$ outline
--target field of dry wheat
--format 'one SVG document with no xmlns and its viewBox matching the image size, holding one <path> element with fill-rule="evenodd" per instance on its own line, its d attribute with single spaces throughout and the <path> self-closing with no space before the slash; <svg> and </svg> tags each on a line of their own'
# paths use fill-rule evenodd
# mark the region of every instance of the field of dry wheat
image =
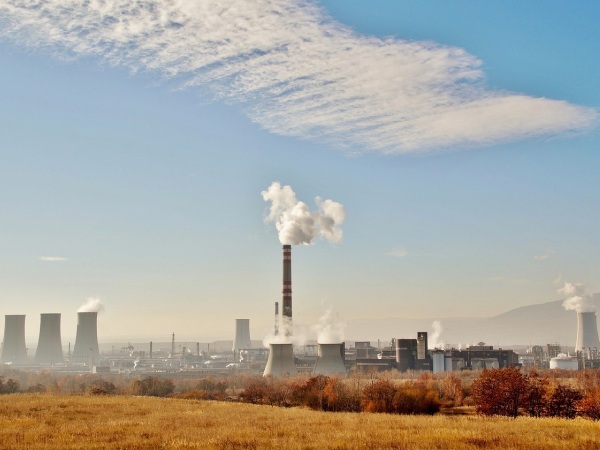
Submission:
<svg viewBox="0 0 600 450">
<path fill-rule="evenodd" d="M 296 408 L 289 409 L 234 403 L 142 397 L 74 395 L 17 394 L 0 396 L 0 448 L 25 450 L 48 449 L 327 449 L 554 449 L 575 448 L 581 450 L 600 448 L 600 422 L 581 419 L 576 420 L 519 418 L 515 419 L 468 416 L 405 416 L 362 413 L 325 413 Z"/>
</svg>

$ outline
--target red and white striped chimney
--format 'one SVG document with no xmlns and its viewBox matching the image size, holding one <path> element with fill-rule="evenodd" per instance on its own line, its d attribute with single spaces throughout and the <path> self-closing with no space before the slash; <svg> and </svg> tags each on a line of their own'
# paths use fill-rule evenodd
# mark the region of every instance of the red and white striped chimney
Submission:
<svg viewBox="0 0 600 450">
<path fill-rule="evenodd" d="M 283 274 L 282 307 L 282 316 L 288 323 L 285 324 L 286 328 L 286 334 L 291 335 L 292 333 L 291 327 L 292 323 L 292 286 L 291 263 L 291 245 L 283 245 Z"/>
</svg>

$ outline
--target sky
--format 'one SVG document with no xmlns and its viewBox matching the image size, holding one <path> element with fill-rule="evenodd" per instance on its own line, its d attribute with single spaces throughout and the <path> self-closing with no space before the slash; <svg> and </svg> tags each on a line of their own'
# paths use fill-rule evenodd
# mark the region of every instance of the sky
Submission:
<svg viewBox="0 0 600 450">
<path fill-rule="evenodd" d="M 75 336 L 77 309 L 90 298 L 100 299 L 106 308 L 99 318 L 99 340 L 163 339 L 208 340 L 233 339 L 235 318 L 249 318 L 252 339 L 262 339 L 273 327 L 273 303 L 281 299 L 281 244 L 263 193 L 275 182 L 289 187 L 311 212 L 319 209 L 317 197 L 343 206 L 344 218 L 333 241 L 316 236 L 310 245 L 293 246 L 294 322 L 307 330 L 332 309 L 350 339 L 378 338 L 376 320 L 382 317 L 433 318 L 494 316 L 516 307 L 558 300 L 557 288 L 565 280 L 599 291 L 600 263 L 597 234 L 600 220 L 599 146 L 600 2 L 587 0 L 573 4 L 535 0 L 527 2 L 424 1 L 410 2 L 247 0 L 188 2 L 175 0 L 111 1 L 41 0 L 37 2 L 0 1 L 0 314 L 26 314 L 27 341 L 36 344 L 40 313 L 61 312 L 63 341 Z M 374 319 L 373 336 L 353 336 L 352 320 Z"/>
</svg>

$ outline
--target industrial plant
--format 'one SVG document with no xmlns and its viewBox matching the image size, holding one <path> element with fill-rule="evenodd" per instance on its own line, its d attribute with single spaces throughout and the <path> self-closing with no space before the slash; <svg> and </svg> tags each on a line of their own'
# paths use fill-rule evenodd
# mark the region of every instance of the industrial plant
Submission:
<svg viewBox="0 0 600 450">
<path fill-rule="evenodd" d="M 250 335 L 250 318 L 234 318 L 233 337 L 230 346 L 193 343 L 177 343 L 173 332 L 169 342 L 138 344 L 137 349 L 132 344 L 102 352 L 99 345 L 98 312 L 81 310 L 77 315 L 76 338 L 71 352 L 71 342 L 65 347 L 61 340 L 61 313 L 42 313 L 40 317 L 39 339 L 33 357 L 28 354 L 25 336 L 26 315 L 6 315 L 0 358 L 0 363 L 25 369 L 75 372 L 147 374 L 170 377 L 189 377 L 204 374 L 218 375 L 238 372 L 277 377 L 292 376 L 303 373 L 342 376 L 353 370 L 363 371 L 438 372 L 488 369 L 516 366 L 579 370 L 600 367 L 600 347 L 596 312 L 587 310 L 577 312 L 577 328 L 573 333 L 576 343 L 571 353 L 557 343 L 530 346 L 524 351 L 516 352 L 512 349 L 495 348 L 482 342 L 462 348 L 449 345 L 430 346 L 427 331 L 417 332 L 416 337 L 393 337 L 374 346 L 370 341 L 347 341 L 342 339 L 295 344 L 292 317 L 292 245 L 283 245 L 282 314 L 279 314 L 279 303 L 275 302 L 273 335 L 264 345 L 259 341 L 252 341 Z"/>
</svg>

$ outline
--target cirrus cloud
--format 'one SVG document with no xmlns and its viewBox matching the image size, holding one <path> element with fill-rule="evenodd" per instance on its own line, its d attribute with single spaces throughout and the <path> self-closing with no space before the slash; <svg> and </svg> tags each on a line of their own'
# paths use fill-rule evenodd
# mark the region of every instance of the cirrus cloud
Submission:
<svg viewBox="0 0 600 450">
<path fill-rule="evenodd" d="M 374 151 L 390 154 L 422 152 L 462 146 L 479 146 L 525 138 L 584 130 L 596 125 L 598 111 L 562 101 L 485 89 L 479 60 L 462 49 L 431 43 L 359 35 L 349 28 L 332 20 L 313 2 L 302 0 L 205 0 L 197 2 L 182 0 L 87 0 L 0 0 L 0 35 L 26 46 L 48 49 L 61 58 L 92 56 L 135 71 L 155 71 L 182 86 L 241 107 L 250 119 L 272 133 L 328 143 L 352 153 Z"/>
</svg>

